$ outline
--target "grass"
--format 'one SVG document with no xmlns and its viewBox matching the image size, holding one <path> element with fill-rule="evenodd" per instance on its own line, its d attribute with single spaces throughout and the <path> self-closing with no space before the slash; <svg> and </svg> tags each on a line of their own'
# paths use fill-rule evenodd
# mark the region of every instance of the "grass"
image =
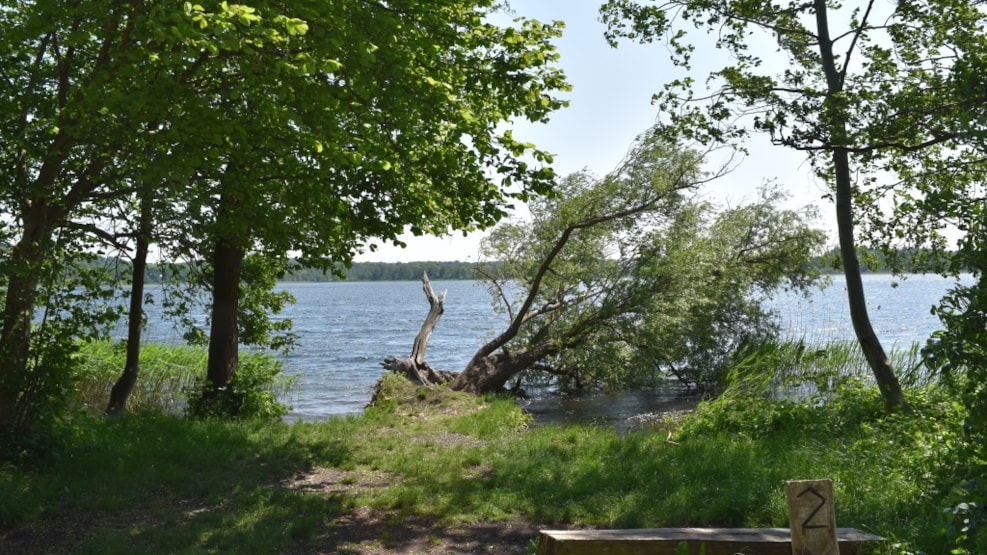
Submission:
<svg viewBox="0 0 987 555">
<path fill-rule="evenodd" d="M 205 369 L 208 354 L 204 348 L 152 344 L 142 345 L 139 380 L 127 403 L 132 411 L 140 412 L 150 410 L 178 413 L 186 407 L 183 393 L 193 386 L 196 373 L 189 369 Z M 125 344 L 121 342 L 98 341 L 86 343 L 78 356 L 80 377 L 76 394 L 77 406 L 95 415 L 105 410 L 110 390 L 123 371 L 126 359 Z"/>
<path fill-rule="evenodd" d="M 547 527 L 787 526 L 784 481 L 828 477 L 835 479 L 838 525 L 865 529 L 890 539 L 877 553 L 945 553 L 943 506 L 960 419 L 959 409 L 938 388 L 910 388 L 911 414 L 883 416 L 881 400 L 873 388 L 848 383 L 825 404 L 729 397 L 704 405 L 669 438 L 667 432 L 619 434 L 604 425 L 534 427 L 512 400 L 493 397 L 479 398 L 438 388 L 418 388 L 391 376 L 382 385 L 378 406 L 357 417 L 336 418 L 320 423 L 191 420 L 154 411 L 113 420 L 82 416 L 64 429 L 54 450 L 31 465 L 0 467 L 0 546 L 26 536 L 43 542 L 38 550 L 16 543 L 24 552 L 159 553 L 307 553 L 333 532 L 333 522 L 358 510 L 369 510 L 392 523 L 421 518 L 448 528 L 519 519 Z M 320 470 L 338 473 L 340 489 L 308 489 L 289 486 L 299 478 Z"/>
<path fill-rule="evenodd" d="M 167 345 L 151 343 L 141 346 L 139 378 L 128 400 L 128 409 L 132 412 L 162 412 L 172 414 L 181 414 L 188 406 L 187 395 L 195 388 L 197 378 L 204 374 L 208 355 L 205 347 L 181 345 Z M 74 400 L 76 408 L 93 415 L 102 414 L 108 402 L 109 392 L 122 373 L 126 362 L 125 343 L 108 341 L 85 342 L 76 357 L 78 377 Z M 240 367 L 248 372 L 264 372 L 277 363 L 269 354 L 247 351 L 240 354 Z M 293 380 L 280 373 L 270 385 L 271 392 L 277 399 L 287 399 L 292 392 Z"/>
<path fill-rule="evenodd" d="M 770 341 L 746 350 L 740 355 L 726 377 L 730 387 L 745 395 L 778 394 L 783 397 L 807 397 L 832 390 L 849 381 L 873 381 L 869 365 L 858 343 L 850 340 L 841 340 L 821 342 L 804 338 L 799 340 L 786 340 Z M 935 376 L 923 364 L 921 346 L 915 342 L 906 349 L 893 348 L 887 353 L 891 366 L 896 369 L 898 378 L 904 387 L 921 387 L 936 384 Z"/>
</svg>

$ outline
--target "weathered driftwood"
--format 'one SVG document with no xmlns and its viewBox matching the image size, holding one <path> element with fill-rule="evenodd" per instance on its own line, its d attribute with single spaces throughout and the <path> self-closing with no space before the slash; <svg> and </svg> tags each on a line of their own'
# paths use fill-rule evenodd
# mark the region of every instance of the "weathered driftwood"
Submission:
<svg viewBox="0 0 987 555">
<path fill-rule="evenodd" d="M 429 385 L 446 383 L 452 380 L 456 374 L 433 369 L 425 360 L 425 355 L 429 339 L 434 329 L 444 312 L 444 302 L 447 291 L 443 291 L 440 295 L 436 295 L 430 283 L 427 273 L 424 272 L 422 280 L 424 292 L 430 306 L 428 314 L 415 338 L 410 358 L 389 356 L 382 361 L 381 366 L 390 371 L 403 375 L 414 382 L 423 385 Z"/>
</svg>

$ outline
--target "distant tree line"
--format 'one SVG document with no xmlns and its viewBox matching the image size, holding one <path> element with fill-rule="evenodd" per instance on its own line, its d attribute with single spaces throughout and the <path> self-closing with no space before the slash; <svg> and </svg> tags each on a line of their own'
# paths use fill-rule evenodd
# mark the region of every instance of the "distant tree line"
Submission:
<svg viewBox="0 0 987 555">
<path fill-rule="evenodd" d="M 919 249 L 909 248 L 893 250 L 882 250 L 863 248 L 858 248 L 857 251 L 861 273 L 923 273 L 928 266 L 929 260 L 937 256 L 942 256 L 941 252 L 929 249 Z M 811 263 L 823 273 L 842 273 L 842 265 L 839 248 L 834 248 L 813 258 Z M 969 271 L 966 265 L 959 265 L 958 271 Z"/>
<path fill-rule="evenodd" d="M 357 262 L 342 271 L 342 277 L 317 269 L 294 264 L 279 281 L 288 282 L 386 281 L 417 281 L 426 273 L 432 280 L 474 280 L 483 278 L 477 272 L 477 263 L 458 261 L 415 261 L 411 262 Z M 865 273 L 877 273 L 897 271 L 905 273 L 921 272 L 921 259 L 930 255 L 926 250 L 906 249 L 889 253 L 867 249 L 860 249 L 861 271 Z M 147 279 L 149 283 L 160 283 L 171 280 L 178 281 L 185 280 L 190 269 L 185 265 L 148 264 Z M 132 265 L 127 259 L 112 258 L 96 260 L 95 264 L 104 268 L 108 279 L 118 282 L 130 276 Z M 839 249 L 835 248 L 810 259 L 810 264 L 823 273 L 837 273 L 841 271 Z"/>
<path fill-rule="evenodd" d="M 477 271 L 478 263 L 458 261 L 416 261 L 412 262 L 355 262 L 348 268 L 342 270 L 342 277 L 316 268 L 300 266 L 297 262 L 292 263 L 284 276 L 277 281 L 292 282 L 383 281 L 417 281 L 426 273 L 432 280 L 477 280 L 483 277 Z M 938 254 L 928 249 L 902 249 L 887 252 L 874 249 L 859 248 L 860 269 L 864 273 L 922 273 L 928 258 Z M 125 282 L 131 276 L 132 264 L 127 258 L 95 258 L 88 265 L 89 269 L 101 269 L 106 281 L 114 283 Z M 168 281 L 179 282 L 187 280 L 192 271 L 187 264 L 162 264 L 150 263 L 146 268 L 147 282 L 157 284 Z M 822 273 L 833 274 L 842 272 L 839 248 L 835 247 L 810 259 L 809 264 Z M 960 271 L 970 271 L 964 267 Z"/>
<path fill-rule="evenodd" d="M 481 278 L 475 271 L 476 264 L 472 262 L 450 261 L 417 261 L 415 262 L 357 262 L 342 271 L 342 277 L 319 269 L 293 264 L 279 281 L 290 282 L 380 281 L 411 281 L 420 280 L 425 272 L 432 280 L 472 280 Z M 152 264 L 147 265 L 146 274 L 148 283 L 179 282 L 189 279 L 189 275 L 193 270 L 186 264 Z M 99 258 L 91 262 L 91 269 L 100 269 L 106 281 L 114 283 L 124 282 L 130 277 L 132 270 L 132 262 L 123 258 Z"/>
<path fill-rule="evenodd" d="M 471 262 L 451 261 L 418 261 L 393 263 L 379 262 L 356 262 L 343 271 L 344 279 L 348 281 L 403 281 L 420 280 L 425 272 L 432 280 L 470 280 L 480 278 L 475 270 L 476 264 Z M 340 278 L 332 274 L 327 274 L 318 269 L 301 267 L 293 267 L 282 279 L 282 281 L 298 282 L 302 281 L 309 282 L 340 281 Z"/>
</svg>

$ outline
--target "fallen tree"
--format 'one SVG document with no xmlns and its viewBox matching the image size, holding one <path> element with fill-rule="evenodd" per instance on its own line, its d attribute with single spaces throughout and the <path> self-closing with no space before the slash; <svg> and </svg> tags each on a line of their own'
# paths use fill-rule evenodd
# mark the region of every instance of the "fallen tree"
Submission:
<svg viewBox="0 0 987 555">
<path fill-rule="evenodd" d="M 703 155 L 673 146 L 651 134 L 645 134 L 615 171 L 600 179 L 584 171 L 565 177 L 557 186 L 558 195 L 530 203 L 531 221 L 498 225 L 482 245 L 487 262 L 479 266 L 483 279 L 510 323 L 504 331 L 480 347 L 459 374 L 435 373 L 424 361 L 424 346 L 443 308 L 425 284 L 432 311 L 417 338 L 411 359 L 388 358 L 384 366 L 422 384 L 447 383 L 455 390 L 477 393 L 500 391 L 514 378 L 547 380 L 562 387 L 643 385 L 671 375 L 694 387 L 714 383 L 723 377 L 731 356 L 743 345 L 764 341 L 779 332 L 775 317 L 760 304 L 764 296 L 781 287 L 805 291 L 821 278 L 809 259 L 823 243 L 824 233 L 810 226 L 812 210 L 784 210 L 777 207 L 787 197 L 775 188 L 763 188 L 755 201 L 734 208 L 720 209 L 697 195 L 701 185 L 718 176 L 702 172 Z"/>
<path fill-rule="evenodd" d="M 763 296 L 781 287 L 806 290 L 821 278 L 809 262 L 812 252 L 823 244 L 824 234 L 811 226 L 812 209 L 784 210 L 778 206 L 787 197 L 776 188 L 764 187 L 757 199 L 739 207 L 722 209 L 698 197 L 702 185 L 723 175 L 703 173 L 704 154 L 675 146 L 650 133 L 642 136 L 617 170 L 600 179 L 583 172 L 568 176 L 559 184 L 559 196 L 531 204 L 532 220 L 497 227 L 484 245 L 486 258 L 495 262 L 481 266 L 485 281 L 511 322 L 505 331 L 481 347 L 450 385 L 452 389 L 477 393 L 499 390 L 517 376 L 565 387 L 644 385 L 671 376 L 695 387 L 721 381 L 732 354 L 743 345 L 764 340 L 779 332 L 775 317 L 760 304 Z"/>
</svg>

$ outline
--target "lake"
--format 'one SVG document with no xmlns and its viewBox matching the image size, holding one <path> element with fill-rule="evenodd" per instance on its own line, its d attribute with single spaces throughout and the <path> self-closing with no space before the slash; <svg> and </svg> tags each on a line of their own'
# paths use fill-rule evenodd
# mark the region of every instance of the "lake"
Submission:
<svg viewBox="0 0 987 555">
<path fill-rule="evenodd" d="M 420 282 L 387 282 L 284 283 L 279 286 L 297 297 L 297 303 L 287 308 L 283 316 L 291 319 L 301 345 L 283 358 L 285 373 L 297 377 L 297 393 L 291 400 L 290 420 L 319 420 L 335 415 L 361 412 L 368 401 L 372 387 L 384 371 L 379 364 L 387 356 L 407 356 L 429 308 Z M 864 284 L 873 325 L 886 348 L 906 348 L 915 342 L 922 342 L 941 325 L 930 311 L 952 282 L 938 276 L 911 275 L 903 279 L 881 274 L 864 275 Z M 505 328 L 505 319 L 493 311 L 487 291 L 476 281 L 433 281 L 435 293 L 447 292 L 444 314 L 431 336 L 426 358 L 434 368 L 460 371 L 483 342 Z M 788 336 L 818 342 L 854 338 L 846 303 L 845 280 L 835 275 L 831 285 L 806 299 L 788 294 L 769 301 L 769 306 L 777 311 Z M 674 395 L 660 392 L 608 400 L 605 404 L 628 404 L 626 411 L 642 413 L 674 402 Z M 587 400 L 533 399 L 528 408 L 534 413 L 592 411 Z M 147 341 L 178 342 L 181 336 L 152 312 L 157 305 L 150 305 Z"/>
</svg>

